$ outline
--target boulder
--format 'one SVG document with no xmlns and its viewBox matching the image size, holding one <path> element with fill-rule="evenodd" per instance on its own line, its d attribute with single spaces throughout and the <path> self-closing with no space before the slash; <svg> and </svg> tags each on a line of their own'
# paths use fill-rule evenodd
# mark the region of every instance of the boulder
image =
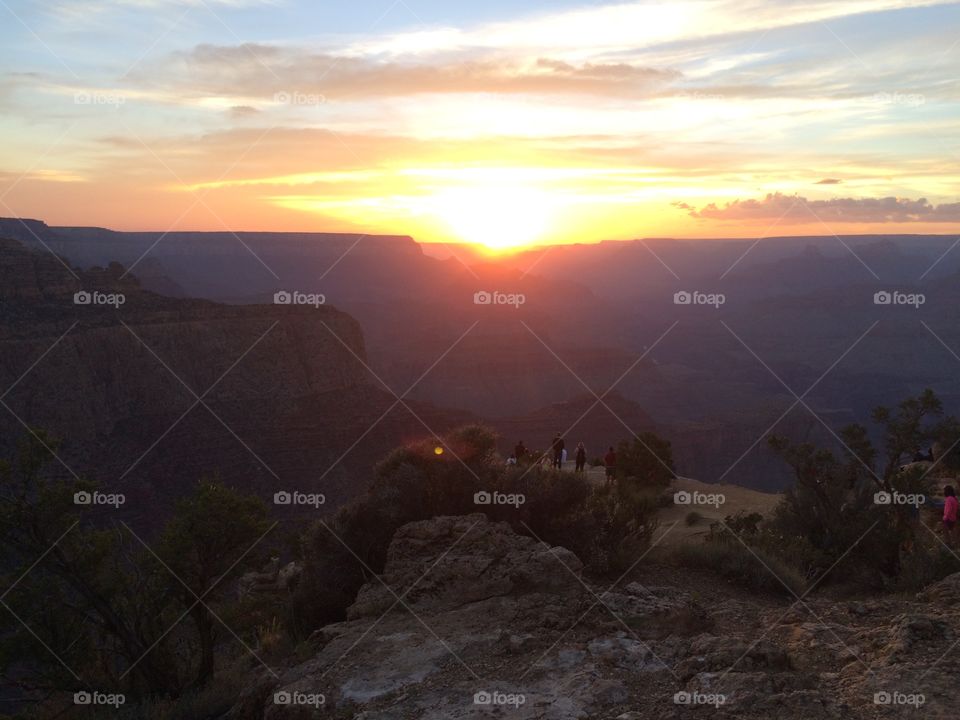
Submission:
<svg viewBox="0 0 960 720">
<path fill-rule="evenodd" d="M 347 614 L 349 619 L 380 615 L 391 607 L 408 607 L 417 612 L 434 612 L 453 609 L 492 598 L 533 592 L 579 594 L 583 589 L 580 578 L 583 565 L 573 553 L 564 548 L 547 546 L 529 537 L 517 535 L 506 522 L 490 522 L 483 513 L 465 516 L 443 517 L 408 524 L 397 531 L 389 547 L 384 571 L 381 577 L 364 585 Z"/>
</svg>

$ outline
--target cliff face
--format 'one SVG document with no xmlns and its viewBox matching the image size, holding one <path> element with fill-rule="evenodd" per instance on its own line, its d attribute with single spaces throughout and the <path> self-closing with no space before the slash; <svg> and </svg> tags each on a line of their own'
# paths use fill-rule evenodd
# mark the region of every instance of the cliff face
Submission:
<svg viewBox="0 0 960 720">
<path fill-rule="evenodd" d="M 423 435 L 429 432 L 407 413 L 394 409 L 353 448 L 353 444 L 396 400 L 367 379 L 362 331 L 354 319 L 330 306 L 226 306 L 207 301 L 166 298 L 145 291 L 116 264 L 101 271 L 71 271 L 50 253 L 30 251 L 13 241 L 0 241 L 0 386 L 7 409 L 0 407 L 0 456 L 9 458 L 17 439 L 26 433 L 25 425 L 42 428 L 64 441 L 56 470 L 94 477 L 107 487 L 129 495 L 125 512 L 145 517 L 170 504 L 201 476 L 218 474 L 225 482 L 269 496 L 277 489 L 324 493 L 331 505 L 347 497 L 366 482 L 370 467 L 408 434 Z M 439 432 L 462 419 L 421 405 L 415 412 Z M 102 293 L 89 304 L 75 304 L 74 292 Z M 112 297 L 115 304 L 95 304 Z"/>
</svg>

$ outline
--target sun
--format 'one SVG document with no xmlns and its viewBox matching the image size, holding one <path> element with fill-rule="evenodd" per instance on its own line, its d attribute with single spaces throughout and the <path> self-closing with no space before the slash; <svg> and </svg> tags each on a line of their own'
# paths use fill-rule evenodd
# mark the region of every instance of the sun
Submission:
<svg viewBox="0 0 960 720">
<path fill-rule="evenodd" d="M 549 230 L 555 211 L 553 202 L 548 194 L 542 190 L 528 186 L 512 185 L 497 186 L 487 183 L 443 190 L 433 194 L 430 203 L 431 211 L 459 240 L 500 251 L 527 247 L 543 240 Z"/>
</svg>

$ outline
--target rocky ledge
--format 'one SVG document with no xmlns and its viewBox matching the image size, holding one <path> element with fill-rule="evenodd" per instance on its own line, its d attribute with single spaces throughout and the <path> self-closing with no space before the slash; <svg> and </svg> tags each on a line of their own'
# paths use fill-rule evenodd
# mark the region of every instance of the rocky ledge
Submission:
<svg viewBox="0 0 960 720">
<path fill-rule="evenodd" d="M 610 588 L 584 578 L 580 561 L 567 549 L 547 546 L 478 514 L 413 523 L 398 530 L 390 547 L 385 572 L 362 587 L 346 621 L 322 628 L 311 639 L 313 658 L 285 668 L 252 667 L 250 684 L 229 715 L 234 720 L 325 717 L 388 720 L 413 718 L 466 720 L 470 718 L 667 720 L 691 717 L 787 719 L 913 717 L 956 719 L 955 682 L 960 651 L 954 652 L 960 574 L 952 576 L 913 599 L 888 597 L 855 602 L 806 599 L 799 603 L 752 597 L 719 587 L 704 587 L 701 592 L 624 580 Z"/>
</svg>

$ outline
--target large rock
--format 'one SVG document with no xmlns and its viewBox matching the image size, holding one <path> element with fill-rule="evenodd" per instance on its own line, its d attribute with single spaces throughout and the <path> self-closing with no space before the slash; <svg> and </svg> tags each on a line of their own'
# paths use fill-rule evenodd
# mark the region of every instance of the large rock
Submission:
<svg viewBox="0 0 960 720">
<path fill-rule="evenodd" d="M 282 672 L 278 682 L 262 678 L 245 696 L 232 720 L 248 720 L 239 710 L 261 703 L 249 720 L 349 717 L 367 720 L 483 720 L 496 717 L 518 720 L 678 720 L 708 716 L 717 720 L 875 720 L 888 717 L 956 719 L 955 679 L 960 669 L 960 648 L 952 648 L 958 617 L 952 598 L 956 577 L 933 586 L 917 600 L 891 595 L 849 603 L 822 596 L 806 598 L 801 606 L 784 598 L 755 596 L 717 585 L 709 604 L 698 602 L 702 590 L 687 582 L 684 589 L 643 581 L 652 567 L 611 586 L 580 575 L 580 561 L 565 549 L 547 547 L 479 515 L 438 518 L 401 527 L 389 548 L 385 572 L 362 589 L 348 619 L 314 633 L 315 657 Z M 275 695 L 325 697 L 323 708 L 276 705 Z M 924 694 L 923 707 L 882 703 L 882 697 L 907 698 L 913 693 Z"/>
<path fill-rule="evenodd" d="M 408 524 L 397 531 L 389 548 L 384 572 L 380 580 L 369 582 L 361 589 L 356 601 L 348 610 L 349 619 L 379 615 L 392 606 L 408 606 L 419 612 L 452 609 L 483 600 L 522 593 L 579 593 L 583 587 L 580 578 L 582 563 L 571 551 L 560 547 L 550 547 L 531 538 L 516 534 L 505 522 L 491 523 L 482 513 L 466 516 L 444 517 Z"/>
</svg>

